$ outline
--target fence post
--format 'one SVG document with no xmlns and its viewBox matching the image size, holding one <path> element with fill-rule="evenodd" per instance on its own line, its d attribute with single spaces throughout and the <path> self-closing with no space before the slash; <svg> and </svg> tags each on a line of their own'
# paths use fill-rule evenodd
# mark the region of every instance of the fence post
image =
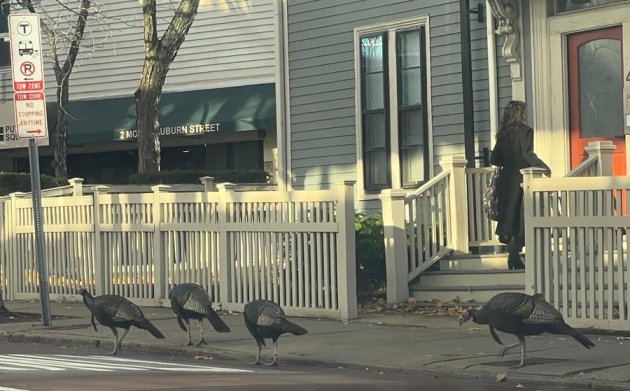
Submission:
<svg viewBox="0 0 630 391">
<path fill-rule="evenodd" d="M 11 280 L 12 282 L 11 289 L 7 291 L 7 300 L 15 300 L 18 289 L 19 281 L 23 281 L 23 276 L 19 276 L 19 271 L 17 263 L 18 258 L 17 249 L 17 236 L 15 233 L 15 228 L 18 224 L 17 219 L 17 199 L 20 197 L 24 197 L 28 194 L 21 192 L 10 193 L 11 202 L 10 211 L 10 224 L 7 225 L 7 236 L 11 241 L 11 255 L 8 262 L 11 266 Z"/>
<path fill-rule="evenodd" d="M 356 251 L 354 193 L 354 181 L 346 180 L 337 182 L 337 220 L 339 227 L 337 253 L 337 266 L 339 301 L 339 308 L 342 321 L 357 317 L 356 267 Z"/>
<path fill-rule="evenodd" d="M 161 305 L 163 300 L 166 300 L 168 288 L 167 285 L 167 271 L 163 249 L 161 227 L 162 218 L 161 197 L 161 193 L 170 187 L 166 185 L 158 185 L 150 187 L 154 195 L 152 208 L 154 233 L 153 231 L 153 247 L 154 269 L 154 299 L 156 304 Z"/>
<path fill-rule="evenodd" d="M 226 182 L 217 185 L 219 195 L 218 210 L 218 221 L 217 221 L 219 228 L 218 243 L 219 291 L 220 298 L 214 298 L 216 303 L 223 309 L 227 309 L 229 305 L 234 298 L 230 295 L 231 286 L 230 273 L 230 250 L 228 244 L 228 232 L 227 228 L 228 218 L 228 203 L 231 199 L 231 194 L 236 186 L 236 184 Z"/>
<path fill-rule="evenodd" d="M 451 172 L 448 185 L 449 209 L 448 223 L 450 226 L 450 232 L 451 238 L 450 243 L 453 247 L 454 251 L 466 254 L 469 252 L 468 216 L 467 181 L 465 172 L 467 161 L 463 156 L 449 156 L 441 160 L 440 164 L 443 169 Z"/>
<path fill-rule="evenodd" d="M 381 192 L 379 196 L 382 206 L 382 211 L 384 230 L 384 242 L 386 262 L 386 297 L 388 303 L 396 303 L 405 302 L 410 298 L 408 280 L 409 266 L 406 227 L 404 200 L 407 192 L 401 189 L 386 189 Z"/>
<path fill-rule="evenodd" d="M 93 189 L 93 230 L 94 238 L 93 242 L 94 248 L 93 248 L 95 271 L 95 295 L 101 295 L 109 293 L 108 289 L 106 289 L 106 276 L 108 273 L 108 269 L 103 256 L 102 255 L 103 251 L 101 237 L 101 230 L 100 226 L 101 222 L 101 215 L 99 198 L 101 194 L 110 189 L 106 186 L 95 186 Z"/>
<path fill-rule="evenodd" d="M 616 148 L 616 147 L 612 141 L 590 141 L 585 148 L 585 150 L 589 156 L 598 156 L 597 172 L 597 176 L 612 176 L 612 166 L 613 168 L 612 160 L 613 154 Z"/>
<path fill-rule="evenodd" d="M 199 179 L 202 184 L 204 188 L 204 192 L 207 193 L 209 192 L 213 192 L 217 190 L 215 185 L 214 182 L 215 177 L 206 176 L 199 178 Z"/>
<path fill-rule="evenodd" d="M 82 178 L 72 178 L 67 181 L 72 185 L 73 191 L 73 195 L 74 197 L 78 197 L 83 196 L 83 185 L 84 179 Z"/>
<path fill-rule="evenodd" d="M 525 271 L 525 292 L 528 294 L 540 293 L 540 290 L 543 286 L 542 276 L 543 264 L 542 266 L 543 258 L 536 256 L 538 250 L 535 246 L 535 241 L 534 228 L 532 224 L 532 219 L 534 215 L 535 200 L 531 186 L 532 180 L 538 178 L 542 178 L 546 170 L 541 168 L 532 167 L 520 170 L 523 176 L 523 194 L 524 214 L 525 236 L 525 262 L 526 266 Z"/>
</svg>

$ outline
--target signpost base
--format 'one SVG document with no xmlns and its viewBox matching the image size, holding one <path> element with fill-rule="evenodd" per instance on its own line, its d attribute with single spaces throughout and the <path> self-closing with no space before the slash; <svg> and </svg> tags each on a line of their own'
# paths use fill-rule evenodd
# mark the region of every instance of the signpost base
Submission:
<svg viewBox="0 0 630 391">
<path fill-rule="evenodd" d="M 40 299 L 42 310 L 42 321 L 44 326 L 51 326 L 48 275 L 44 255 L 44 243 L 41 198 L 41 186 L 39 160 L 36 139 L 30 139 L 28 145 L 31 180 L 32 204 L 34 225 L 35 229 L 35 249 L 36 261 L 39 278 L 39 287 Z"/>
</svg>

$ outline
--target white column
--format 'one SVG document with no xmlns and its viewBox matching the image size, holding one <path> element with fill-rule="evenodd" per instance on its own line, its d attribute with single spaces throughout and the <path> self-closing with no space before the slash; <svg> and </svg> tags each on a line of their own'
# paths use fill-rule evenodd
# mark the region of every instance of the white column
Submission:
<svg viewBox="0 0 630 391">
<path fill-rule="evenodd" d="M 612 141 L 590 141 L 585 148 L 585 151 L 588 153 L 589 157 L 594 156 L 598 157 L 597 171 L 596 176 L 612 176 L 613 162 L 613 154 L 616 149 L 616 147 Z"/>
<path fill-rule="evenodd" d="M 83 185 L 84 179 L 82 178 L 73 178 L 68 180 L 68 182 L 72 185 L 73 191 L 73 195 L 74 197 L 78 197 L 83 195 Z"/>
<path fill-rule="evenodd" d="M 157 305 L 162 305 L 162 300 L 166 300 L 168 296 L 167 277 L 167 271 L 162 243 L 161 220 L 161 193 L 167 190 L 171 186 L 163 185 L 157 185 L 150 187 L 154 194 L 153 207 L 153 224 L 154 228 L 153 243 L 154 271 L 154 300 Z"/>
<path fill-rule="evenodd" d="M 227 221 L 228 211 L 227 205 L 231 200 L 231 193 L 235 190 L 236 184 L 226 182 L 217 185 L 219 195 L 219 199 L 217 211 L 217 222 L 219 226 L 218 250 L 219 284 L 219 292 L 220 298 L 215 298 L 215 302 L 221 306 L 221 309 L 229 309 L 229 306 L 234 298 L 230 297 L 229 293 L 231 289 L 230 285 L 231 255 L 229 250 L 228 241 Z"/>
<path fill-rule="evenodd" d="M 532 167 L 520 170 L 523 175 L 523 190 L 525 237 L 525 263 L 526 267 L 525 272 L 525 293 L 530 294 L 539 293 L 543 286 L 542 275 L 543 266 L 541 257 L 536 256 L 538 250 L 535 246 L 534 228 L 531 224 L 531 219 L 534 215 L 534 199 L 531 187 L 532 180 L 538 178 L 542 178 L 546 170 L 541 168 Z"/>
<path fill-rule="evenodd" d="M 405 210 L 404 203 L 406 195 L 406 191 L 399 189 L 388 189 L 382 191 L 379 197 L 381 201 L 384 230 L 384 242 L 386 262 L 386 282 L 387 286 L 386 293 L 387 303 L 396 303 L 405 302 L 410 298 L 408 279 L 409 272 L 408 259 L 407 238 L 405 226 Z"/>
<path fill-rule="evenodd" d="M 337 252 L 337 266 L 338 299 L 340 314 L 342 320 L 352 319 L 357 317 L 356 273 L 356 259 L 355 220 L 354 197 L 354 181 L 341 181 L 337 183 L 337 222 L 339 226 Z"/>
<path fill-rule="evenodd" d="M 101 221 L 100 198 L 101 194 L 107 192 L 110 188 L 106 186 L 96 186 L 93 190 L 93 232 L 94 236 L 93 245 L 93 249 L 95 269 L 95 295 L 101 295 L 110 293 L 107 288 L 105 276 L 109 273 L 108 265 L 106 264 L 102 255 L 101 226 Z M 107 260 L 108 263 L 111 260 Z"/>
<path fill-rule="evenodd" d="M 450 232 L 451 238 L 450 243 L 453 247 L 454 251 L 467 254 L 469 250 L 468 221 L 467 182 L 465 172 L 467 161 L 463 156 L 449 156 L 439 162 L 445 171 L 450 171 L 448 198 L 449 200 L 449 214 L 448 223 L 450 226 Z"/>
</svg>

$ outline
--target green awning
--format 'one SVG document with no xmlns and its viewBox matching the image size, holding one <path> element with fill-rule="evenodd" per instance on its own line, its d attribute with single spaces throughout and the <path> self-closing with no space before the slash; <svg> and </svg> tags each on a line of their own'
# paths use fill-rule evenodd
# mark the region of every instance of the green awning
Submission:
<svg viewBox="0 0 630 391">
<path fill-rule="evenodd" d="M 159 124 L 162 137 L 197 135 L 216 132 L 232 132 L 263 129 L 268 130 L 275 129 L 275 84 L 265 84 L 217 89 L 169 93 L 164 93 L 161 99 Z M 137 136 L 136 127 L 135 101 L 134 96 L 119 98 L 79 101 L 71 101 L 69 105 L 70 121 L 67 141 L 70 145 L 87 143 L 106 142 L 124 140 L 135 140 Z M 51 103 L 47 109 L 48 113 L 51 144 L 54 144 L 56 129 L 56 103 Z"/>
</svg>

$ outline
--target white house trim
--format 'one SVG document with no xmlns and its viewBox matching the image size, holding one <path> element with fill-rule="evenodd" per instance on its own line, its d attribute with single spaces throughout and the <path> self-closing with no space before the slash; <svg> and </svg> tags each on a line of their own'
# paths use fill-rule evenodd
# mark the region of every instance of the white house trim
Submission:
<svg viewBox="0 0 630 391">
<path fill-rule="evenodd" d="M 553 172 L 562 175 L 570 169 L 569 115 L 568 104 L 566 38 L 567 34 L 618 25 L 623 27 L 624 76 L 630 72 L 630 4 L 626 3 L 556 15 L 549 17 L 543 0 L 535 0 L 530 3 L 532 37 L 533 95 L 533 105 L 535 136 L 535 147 L 540 156 L 550 164 Z M 625 88 L 630 88 L 630 81 L 625 80 Z M 626 135 L 626 145 L 630 143 Z M 630 160 L 626 164 L 630 169 Z"/>
</svg>

